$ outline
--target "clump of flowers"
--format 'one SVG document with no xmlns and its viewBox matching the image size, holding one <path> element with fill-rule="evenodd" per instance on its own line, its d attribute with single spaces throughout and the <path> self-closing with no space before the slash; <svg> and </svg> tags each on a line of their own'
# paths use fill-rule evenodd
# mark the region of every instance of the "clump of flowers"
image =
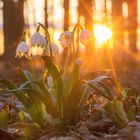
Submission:
<svg viewBox="0 0 140 140">
<path fill-rule="evenodd" d="M 74 43 L 74 38 L 77 31 L 80 32 L 80 40 L 83 44 L 88 43 L 92 37 L 90 31 L 84 30 L 78 23 L 72 32 L 66 31 L 60 35 L 60 44 L 64 47 L 68 47 L 68 53 L 65 62 L 63 71 L 55 62 L 56 61 L 52 58 L 59 53 L 59 49 L 56 45 L 51 42 L 50 35 L 46 28 L 41 24 L 39 23 L 36 31 L 31 37 L 31 44 L 29 48 L 25 41 L 25 40 L 20 42 L 17 48 L 16 52 L 16 56 L 20 58 L 26 56 L 31 64 L 31 72 L 27 70 L 23 70 L 19 67 L 19 73 L 22 79 L 21 85 L 16 85 L 5 79 L 1 80 L 2 83 L 7 86 L 8 90 L 2 92 L 7 93 L 14 93 L 18 99 L 24 106 L 26 111 L 30 116 L 33 122 L 37 123 L 41 126 L 45 126 L 47 122 L 51 123 L 52 125 L 61 124 L 65 125 L 70 124 L 75 124 L 79 120 L 83 106 L 89 94 L 89 88 L 99 80 L 95 80 L 95 82 L 85 81 L 81 79 L 80 74 L 80 69 L 83 60 L 76 56 L 76 47 Z M 42 72 L 41 76 L 37 77 L 34 66 L 32 62 L 32 53 L 29 53 L 34 46 L 43 48 L 44 52 L 42 58 L 46 65 L 43 72 Z M 39 29 L 42 27 L 45 32 L 44 36 L 39 33 Z M 103 79 L 102 77 L 99 81 L 107 79 L 107 76 Z M 69 65 L 72 66 L 70 70 L 68 69 Z M 69 54 L 71 55 L 73 59 L 69 58 Z M 24 37 L 25 39 L 25 34 Z"/>
</svg>

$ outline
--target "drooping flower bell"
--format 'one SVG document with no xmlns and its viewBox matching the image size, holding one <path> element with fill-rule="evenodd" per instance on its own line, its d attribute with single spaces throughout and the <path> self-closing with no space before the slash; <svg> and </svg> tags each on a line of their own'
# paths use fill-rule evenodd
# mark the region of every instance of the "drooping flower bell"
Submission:
<svg viewBox="0 0 140 140">
<path fill-rule="evenodd" d="M 87 45 L 88 42 L 92 40 L 93 35 L 91 31 L 89 30 L 84 29 L 84 30 L 81 31 L 80 36 L 80 41 L 83 45 Z"/>
<path fill-rule="evenodd" d="M 68 31 L 63 32 L 60 36 L 59 41 L 60 39 L 60 44 L 64 47 L 69 47 L 71 45 L 72 41 L 72 32 Z"/>
<path fill-rule="evenodd" d="M 25 41 L 21 41 L 17 47 L 16 52 L 16 56 L 14 56 L 20 58 L 24 56 L 27 58 L 30 56 L 30 51 L 29 53 L 30 48 L 29 47 L 26 43 Z"/>
<path fill-rule="evenodd" d="M 76 65 L 80 66 L 82 63 L 82 59 L 81 58 L 77 58 L 75 62 Z"/>
<path fill-rule="evenodd" d="M 59 47 L 57 45 L 53 44 L 52 45 L 52 52 L 53 56 L 57 56 L 55 55 L 59 54 Z"/>
<path fill-rule="evenodd" d="M 31 37 L 30 41 L 31 41 L 32 46 L 35 46 L 44 47 L 46 43 L 46 41 L 44 37 L 45 36 L 43 36 L 38 32 L 36 31 Z"/>
<path fill-rule="evenodd" d="M 59 47 L 53 43 L 52 43 L 51 47 L 52 55 L 55 56 L 59 54 Z M 48 44 L 47 49 L 44 49 L 45 53 L 45 55 L 49 56 L 50 54 L 50 46 Z"/>
</svg>

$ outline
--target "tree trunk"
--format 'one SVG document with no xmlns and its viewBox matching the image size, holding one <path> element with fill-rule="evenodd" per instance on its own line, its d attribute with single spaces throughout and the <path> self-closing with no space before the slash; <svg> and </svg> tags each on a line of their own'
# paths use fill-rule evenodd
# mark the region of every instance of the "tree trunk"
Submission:
<svg viewBox="0 0 140 140">
<path fill-rule="evenodd" d="M 138 1 L 136 0 L 131 1 L 133 0 L 127 0 L 128 6 L 128 25 L 129 39 L 129 46 L 131 51 L 133 52 L 137 52 L 137 29 L 138 25 L 137 20 L 138 4 L 137 6 Z"/>
<path fill-rule="evenodd" d="M 83 0 L 78 0 L 78 12 L 79 18 L 82 17 L 84 17 L 85 21 L 85 25 L 87 29 L 91 29 L 92 31 L 93 27 L 93 3 L 92 5 L 93 0 L 85 0 L 87 1 Z"/>
<path fill-rule="evenodd" d="M 16 2 L 15 2 L 12 0 L 3 0 L 3 14 L 4 26 L 4 44 L 5 50 L 4 48 L 4 53 L 3 57 L 5 62 L 8 63 L 8 62 L 13 63 L 13 59 L 15 55 L 15 51 L 17 43 L 19 42 L 23 33 L 24 25 L 24 16 L 23 14 L 24 0 L 19 0 Z"/>
<path fill-rule="evenodd" d="M 68 31 L 69 29 L 70 20 L 68 19 L 70 18 L 69 13 L 69 8 L 70 4 L 69 6 L 70 2 L 69 0 L 64 0 L 64 5 L 63 3 L 64 9 L 64 31 Z"/>
<path fill-rule="evenodd" d="M 84 19 L 85 28 L 92 31 L 92 33 L 94 29 L 93 28 L 93 2 L 95 1 L 91 0 L 78 0 L 78 18 L 80 22 Z M 84 55 L 85 59 L 89 59 L 89 57 L 91 62 L 94 61 L 94 55 L 95 57 L 94 50 L 94 46 L 95 48 L 94 43 L 94 37 L 93 40 L 88 43 L 85 48 L 86 48 L 85 51 Z"/>
<path fill-rule="evenodd" d="M 45 12 L 45 27 L 48 28 L 48 0 L 45 0 L 45 10 L 44 8 Z"/>
<path fill-rule="evenodd" d="M 124 46 L 124 40 L 123 42 L 124 38 L 124 32 L 122 31 L 124 31 L 123 27 L 124 29 L 123 21 L 123 17 L 122 4 L 123 0 L 112 0 L 112 22 L 113 26 L 112 24 L 114 34 L 113 34 L 114 36 L 113 37 L 114 47 L 120 47 Z"/>
</svg>

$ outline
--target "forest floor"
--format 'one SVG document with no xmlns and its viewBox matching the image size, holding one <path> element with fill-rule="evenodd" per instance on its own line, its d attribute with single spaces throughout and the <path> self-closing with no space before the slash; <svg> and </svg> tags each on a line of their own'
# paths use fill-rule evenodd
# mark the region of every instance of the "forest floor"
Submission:
<svg viewBox="0 0 140 140">
<path fill-rule="evenodd" d="M 93 106 L 92 103 L 89 105 L 85 105 L 84 111 L 82 119 L 78 122 L 76 126 L 68 130 L 57 130 L 49 129 L 46 131 L 40 130 L 40 131 L 33 140 L 140 140 L 140 118 L 136 121 L 129 122 L 126 126 L 122 127 L 122 128 L 115 126 L 111 120 L 103 117 L 101 111 L 97 109 L 94 108 L 94 104 Z M 119 76 L 119 79 L 124 88 L 125 87 L 131 88 L 138 94 L 140 94 L 140 68 L 138 67 L 134 67 L 132 68 L 127 68 L 122 71 Z M 7 131 L 0 129 L 0 140 L 11 140 L 23 134 L 23 130 L 22 126 L 23 125 L 16 122 L 16 116 L 15 112 L 14 107 L 12 107 L 10 112 L 11 118 Z M 14 96 L 0 95 L 0 104 L 1 108 L 7 104 L 9 104 L 9 100 Z M 23 108 L 21 104 L 16 100 L 15 101 L 17 107 Z"/>
</svg>

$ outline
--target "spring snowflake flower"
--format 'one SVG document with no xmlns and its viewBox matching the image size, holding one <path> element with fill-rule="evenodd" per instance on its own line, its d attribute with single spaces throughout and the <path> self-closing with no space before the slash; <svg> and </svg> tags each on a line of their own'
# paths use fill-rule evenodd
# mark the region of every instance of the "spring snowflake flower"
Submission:
<svg viewBox="0 0 140 140">
<path fill-rule="evenodd" d="M 72 41 L 72 32 L 66 31 L 61 34 L 59 39 L 62 46 L 65 47 L 69 47 L 71 45 Z"/>
<path fill-rule="evenodd" d="M 52 45 L 52 53 L 54 57 L 56 55 L 59 54 L 59 47 L 57 45 L 53 44 Z"/>
<path fill-rule="evenodd" d="M 75 62 L 75 65 L 76 63 L 79 67 L 82 63 L 82 59 L 81 58 L 77 58 Z"/>
<path fill-rule="evenodd" d="M 16 52 L 16 56 L 14 56 L 20 58 L 24 56 L 28 58 L 30 54 L 29 53 L 30 48 L 29 47 L 25 42 L 26 41 L 21 41 L 17 47 Z"/>
<path fill-rule="evenodd" d="M 53 43 L 51 46 L 52 51 L 52 55 L 55 56 L 58 54 L 59 54 L 59 47 Z M 48 57 L 50 54 L 50 47 L 49 45 L 45 51 L 45 53 Z"/>
<path fill-rule="evenodd" d="M 38 32 L 35 32 L 31 37 L 30 42 L 31 40 L 31 44 L 34 46 L 37 46 L 44 47 L 46 43 L 46 41 L 44 37 Z"/>
<path fill-rule="evenodd" d="M 80 36 L 80 40 L 83 45 L 86 45 L 91 39 L 92 41 L 92 38 L 93 36 L 91 31 L 85 29 L 81 31 Z"/>
</svg>

